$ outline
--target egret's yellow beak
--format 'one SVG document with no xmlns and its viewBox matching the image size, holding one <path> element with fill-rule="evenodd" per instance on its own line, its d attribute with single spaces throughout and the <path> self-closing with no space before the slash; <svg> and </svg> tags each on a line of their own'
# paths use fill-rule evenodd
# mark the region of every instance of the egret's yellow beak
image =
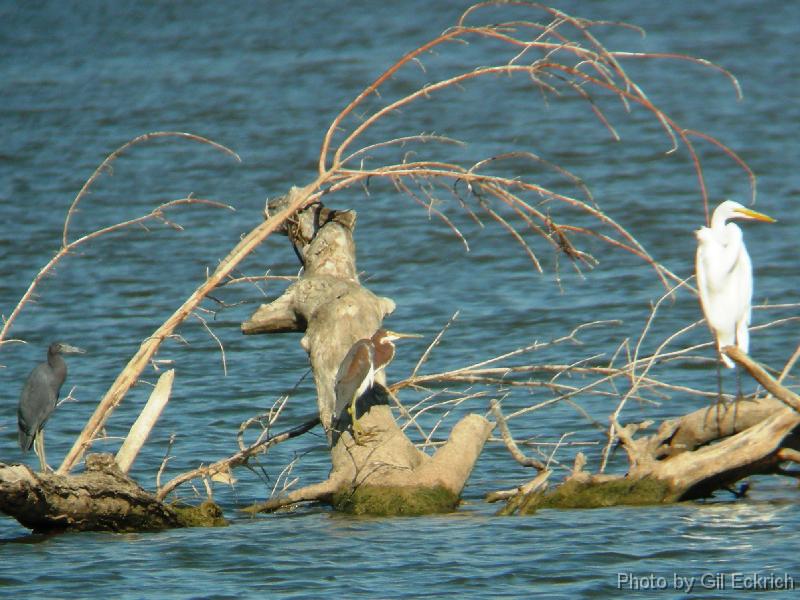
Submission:
<svg viewBox="0 0 800 600">
<path fill-rule="evenodd" d="M 386 330 L 386 334 L 390 339 L 413 338 L 421 338 L 424 336 L 420 334 L 410 334 L 397 332 L 389 330 Z"/>
<path fill-rule="evenodd" d="M 736 208 L 734 212 L 746 218 L 760 221 L 773 223 L 777 220 L 765 214 L 749 209 L 743 207 L 741 208 Z"/>
</svg>

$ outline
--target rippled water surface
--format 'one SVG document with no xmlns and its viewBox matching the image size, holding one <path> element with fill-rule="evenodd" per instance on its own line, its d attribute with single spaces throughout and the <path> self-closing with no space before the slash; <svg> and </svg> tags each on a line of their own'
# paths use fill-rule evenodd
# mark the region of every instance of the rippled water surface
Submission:
<svg viewBox="0 0 800 600">
<path fill-rule="evenodd" d="M 71 237 L 145 213 L 160 203 L 190 195 L 229 203 L 236 212 L 200 207 L 170 212 L 181 231 L 156 223 L 97 240 L 63 262 L 17 319 L 11 335 L 29 342 L 2 348 L 3 410 L 0 414 L 0 461 L 35 463 L 17 449 L 15 408 L 22 381 L 51 339 L 64 339 L 89 351 L 69 361 L 75 400 L 62 406 L 48 425 L 48 456 L 58 463 L 109 385 L 142 341 L 187 297 L 239 238 L 261 220 L 265 200 L 314 179 L 322 136 L 337 112 L 396 58 L 453 24 L 466 5 L 456 2 L 278 2 L 233 3 L 0 2 L 0 281 L 0 310 L 7 317 L 31 280 L 58 248 L 66 209 L 83 183 L 108 153 L 136 135 L 161 129 L 202 134 L 237 151 L 242 163 L 192 141 L 155 141 L 130 150 L 95 185 L 71 223 Z M 734 585 L 734 573 L 791 576 L 799 588 L 797 488 L 790 481 L 757 477 L 745 501 L 721 494 L 713 501 L 664 507 L 542 512 L 527 518 L 498 518 L 482 498 L 489 491 L 513 487 L 530 477 L 497 440 L 490 440 L 464 492 L 466 504 L 454 515 L 401 519 L 351 518 L 315 506 L 250 520 L 236 511 L 298 477 L 297 486 L 322 480 L 329 467 L 324 438 L 316 431 L 273 449 L 257 474 L 243 470 L 234 489 L 217 484 L 215 494 L 232 526 L 137 535 L 31 535 L 10 518 L 0 519 L 0 589 L 6 597 L 240 598 L 245 597 L 587 597 L 636 596 L 661 587 L 664 596 L 680 596 L 679 577 L 695 578 L 702 597 L 748 596 Z M 532 343 L 558 338 L 585 321 L 619 320 L 581 333 L 581 341 L 544 350 L 527 361 L 569 363 L 599 354 L 604 362 L 627 337 L 632 348 L 663 289 L 650 268 L 629 254 L 589 241 L 601 264 L 580 278 L 563 257 L 557 265 L 543 243 L 534 241 L 545 271 L 540 275 L 505 230 L 488 220 L 482 229 L 456 206 L 441 206 L 468 239 L 470 253 L 448 227 L 387 185 L 372 181 L 368 197 L 356 187 L 329 198 L 330 206 L 359 210 L 356 238 L 364 284 L 398 303 L 389 325 L 428 338 L 404 343 L 389 378 L 408 375 L 427 344 L 458 309 L 459 316 L 423 371 L 450 369 Z M 575 15 L 638 24 L 648 33 L 609 27 L 592 30 L 614 50 L 700 55 L 734 72 L 743 89 L 741 102 L 723 74 L 678 60 L 627 59 L 624 64 L 654 100 L 683 125 L 717 136 L 741 155 L 758 175 L 758 208 L 778 218 L 776 225 L 745 228 L 756 273 L 755 303 L 772 306 L 754 312 L 754 326 L 794 316 L 797 291 L 800 94 L 797 54 L 800 8 L 796 2 L 574 2 L 556 4 Z M 623 140 L 615 143 L 600 122 L 575 98 L 546 99 L 523 81 L 501 79 L 468 85 L 392 117 L 366 142 L 429 131 L 466 139 L 470 145 L 452 148 L 452 156 L 477 161 L 516 146 L 563 165 L 588 184 L 597 202 L 679 277 L 692 275 L 695 229 L 705 214 L 686 150 L 667 155 L 671 143 L 641 107 L 626 115 L 619 103 L 602 102 Z M 150 490 L 174 433 L 166 478 L 234 452 L 239 423 L 268 408 L 303 376 L 308 366 L 297 335 L 242 337 L 238 328 L 259 303 L 279 295 L 283 282 L 221 290 L 201 314 L 225 347 L 226 376 L 217 343 L 195 317 L 157 355 L 177 368 L 172 399 L 132 474 Z M 617 399 L 596 395 L 578 399 L 585 415 L 564 402 L 511 421 L 516 437 L 551 444 L 566 441 L 555 454 L 561 478 L 581 448 L 596 470 L 605 425 Z M 750 202 L 748 178 L 730 158 L 697 139 L 713 204 L 726 197 Z M 661 307 L 643 350 L 650 352 L 671 333 L 701 318 L 695 298 L 683 291 Z M 792 321 L 753 332 L 752 351 L 761 361 L 779 368 L 795 348 L 799 327 Z M 241 265 L 241 274 L 295 274 L 296 260 L 284 238 L 270 239 Z M 652 404 L 630 404 L 623 415 L 627 422 L 682 414 L 704 402 L 676 391 Z M 148 385 L 137 386 L 115 414 L 96 449 L 114 451 L 148 394 Z M 711 361 L 680 361 L 660 368 L 658 376 L 699 389 L 717 389 Z M 488 410 L 487 396 L 431 411 L 420 418 L 426 429 L 445 417 L 433 438 L 442 440 L 460 415 Z M 298 386 L 277 427 L 291 427 L 314 410 L 313 388 L 309 377 Z M 509 174 L 537 178 L 569 195 L 577 192 L 565 179 L 520 162 Z M 504 400 L 508 413 L 551 397 L 549 390 L 515 391 Z M 420 67 L 391 81 L 386 94 L 402 93 L 427 80 Z M 708 341 L 707 330 L 697 326 L 676 344 L 679 348 Z M 425 67 L 457 60 L 444 51 L 423 58 Z M 186 486 L 182 498 L 205 493 Z M 611 467 L 624 469 L 621 451 Z"/>
</svg>

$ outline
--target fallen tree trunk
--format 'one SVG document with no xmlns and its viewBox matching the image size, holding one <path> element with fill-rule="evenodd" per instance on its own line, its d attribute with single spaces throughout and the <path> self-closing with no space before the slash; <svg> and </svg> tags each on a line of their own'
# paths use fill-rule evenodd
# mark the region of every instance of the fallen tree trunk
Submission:
<svg viewBox="0 0 800 600">
<path fill-rule="evenodd" d="M 619 476 L 586 473 L 582 462 L 562 484 L 549 491 L 540 486 L 531 491 L 522 486 L 517 494 L 503 495 L 509 501 L 501 514 L 529 514 L 543 507 L 594 507 L 624 504 L 651 504 L 709 497 L 717 490 L 726 489 L 748 476 L 763 474 L 786 474 L 797 477 L 797 472 L 786 472 L 781 465 L 786 462 L 800 462 L 800 397 L 778 383 L 765 370 L 736 347 L 722 349 L 770 392 L 771 396 L 753 400 L 743 399 L 729 405 L 712 406 L 663 423 L 655 434 L 634 440 L 634 433 L 643 428 L 638 425 L 616 426 L 620 443 L 628 454 L 630 466 L 627 474 Z"/>
<path fill-rule="evenodd" d="M 448 511 L 456 507 L 465 484 L 491 430 L 491 424 L 481 416 L 469 415 L 455 426 L 447 443 L 431 456 L 417 449 L 396 424 L 385 387 L 385 376 L 382 371 L 376 376 L 377 385 L 360 406 L 365 412 L 358 417 L 359 425 L 371 435 L 357 444 L 348 428 L 334 439 L 332 428 L 336 400 L 334 386 L 338 367 L 355 341 L 372 336 L 395 306 L 391 299 L 377 296 L 360 284 L 357 274 L 355 248 L 352 233 L 355 223 L 354 211 L 333 211 L 317 203 L 301 211 L 285 230 L 303 263 L 304 271 L 300 280 L 290 286 L 282 296 L 269 304 L 263 305 L 241 326 L 244 334 L 305 332 L 300 344 L 309 355 L 317 390 L 317 408 L 331 448 L 332 469 L 328 481 L 296 491 L 283 498 L 252 507 L 250 511 L 271 510 L 286 504 L 310 500 L 327 502 L 342 511 L 376 514 L 414 514 Z M 287 199 L 273 204 L 270 209 L 281 210 Z"/>
<path fill-rule="evenodd" d="M 86 457 L 86 471 L 74 476 L 51 473 L 36 473 L 24 465 L 0 465 L 0 511 L 14 517 L 22 525 L 37 532 L 71 531 L 114 531 L 118 532 L 150 530 L 189 526 L 213 526 L 225 524 L 220 509 L 210 502 L 194 507 L 183 507 L 163 503 L 140 487 L 119 469 L 110 454 L 93 454 Z"/>
</svg>

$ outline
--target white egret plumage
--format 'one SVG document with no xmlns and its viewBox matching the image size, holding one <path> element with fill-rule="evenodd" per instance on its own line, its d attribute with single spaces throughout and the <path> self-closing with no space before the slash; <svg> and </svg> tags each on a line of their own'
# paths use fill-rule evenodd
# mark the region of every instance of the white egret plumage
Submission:
<svg viewBox="0 0 800 600">
<path fill-rule="evenodd" d="M 696 274 L 701 306 L 709 327 L 715 337 L 718 351 L 729 345 L 735 345 L 747 354 L 749 347 L 749 330 L 753 284 L 751 261 L 745 246 L 741 229 L 736 224 L 728 221 L 735 219 L 774 222 L 773 218 L 745 207 L 735 201 L 727 200 L 715 208 L 709 227 L 701 227 L 696 233 L 698 244 L 696 255 Z M 721 359 L 727 367 L 734 368 L 732 360 L 720 352 Z"/>
</svg>

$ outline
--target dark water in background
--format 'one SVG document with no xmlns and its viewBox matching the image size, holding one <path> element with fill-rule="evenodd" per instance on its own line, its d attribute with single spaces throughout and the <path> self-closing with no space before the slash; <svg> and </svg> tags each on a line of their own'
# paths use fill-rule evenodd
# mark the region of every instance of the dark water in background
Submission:
<svg viewBox="0 0 800 600">
<path fill-rule="evenodd" d="M 186 228 L 135 229 L 85 247 L 42 284 L 37 302 L 23 312 L 11 333 L 30 344 L 5 346 L 0 459 L 16 463 L 15 407 L 22 380 L 54 336 L 88 348 L 89 355 L 69 361 L 77 402 L 62 406 L 48 427 L 48 456 L 59 463 L 96 403 L 138 346 L 200 282 L 241 236 L 260 221 L 265 199 L 313 179 L 322 134 L 339 109 L 394 60 L 455 22 L 461 3 L 0 3 L 0 310 L 8 315 L 30 280 L 58 248 L 65 209 L 90 173 L 119 144 L 150 130 L 187 131 L 205 135 L 236 150 L 241 165 L 208 148 L 183 141 L 155 142 L 132 150 L 115 164 L 113 177 L 101 177 L 72 224 L 79 233 L 151 210 L 157 203 L 193 194 L 230 203 L 237 212 L 182 210 L 173 219 Z M 481 499 L 489 491 L 516 485 L 528 477 L 497 441 L 488 443 L 465 492 L 468 502 L 457 514 L 418 519 L 355 519 L 312 508 L 256 519 L 240 518 L 234 509 L 268 495 L 288 461 L 300 459 L 289 476 L 298 486 L 323 479 L 330 464 L 319 431 L 278 447 L 262 462 L 269 482 L 243 471 L 234 490 L 217 485 L 214 494 L 234 523 L 228 529 L 29 537 L 12 519 L 0 520 L 0 587 L 9 597 L 606 597 L 617 592 L 618 573 L 668 578 L 668 592 L 675 595 L 672 574 L 759 572 L 792 575 L 800 587 L 800 561 L 788 550 L 800 541 L 793 483 L 766 478 L 757 480 L 750 499 L 660 508 L 544 512 L 532 518 L 498 519 Z M 426 369 L 442 370 L 569 332 L 578 324 L 599 319 L 623 319 L 623 324 L 586 331 L 584 346 L 560 346 L 531 358 L 538 362 L 569 362 L 604 352 L 606 357 L 627 337 L 637 339 L 652 303 L 663 293 L 651 270 L 629 255 L 592 245 L 602 263 L 583 280 L 562 260 L 559 285 L 552 260 L 539 244 L 547 272 L 537 275 L 525 255 L 497 225 L 482 230 L 450 206 L 449 215 L 462 227 L 471 247 L 469 255 L 448 229 L 406 198 L 376 183 L 368 201 L 360 190 L 345 191 L 329 202 L 359 210 L 359 267 L 376 293 L 391 296 L 398 305 L 390 326 L 424 333 L 429 341 L 457 309 L 457 320 Z M 689 53 L 720 63 L 738 75 L 745 99 L 738 103 L 725 78 L 690 64 L 672 61 L 625 64 L 653 99 L 685 125 L 716 135 L 736 150 L 758 174 L 758 208 L 780 219 L 770 228 L 752 226 L 745 231 L 756 271 L 755 303 L 797 303 L 800 81 L 796 59 L 800 6 L 791 2 L 565 2 L 556 5 L 574 14 L 643 25 L 648 35 L 608 29 L 597 34 L 614 49 Z M 685 152 L 664 156 L 670 144 L 641 109 L 627 119 L 612 109 L 623 143 L 610 142 L 607 132 L 576 101 L 542 103 L 537 92 L 511 81 L 506 87 L 468 86 L 445 101 L 407 110 L 380 132 L 389 137 L 428 131 L 464 137 L 471 142 L 462 153 L 476 161 L 516 144 L 562 164 L 586 180 L 600 205 L 632 231 L 653 255 L 681 276 L 692 272 L 694 230 L 704 218 L 695 180 Z M 180 338 L 163 346 L 157 358 L 176 361 L 173 397 L 132 474 L 151 489 L 171 433 L 177 435 L 167 477 L 235 451 L 235 432 L 242 421 L 272 405 L 307 369 L 298 336 L 241 337 L 238 326 L 265 297 L 250 286 L 218 294 L 228 303 L 246 302 L 206 318 L 225 345 L 227 378 L 218 348 L 197 320 L 186 320 Z M 556 443 L 564 431 L 574 441 L 597 442 L 603 435 L 569 405 L 559 405 L 511 421 L 516 436 Z M 699 143 L 714 203 L 725 197 L 748 201 L 747 177 L 728 159 Z M 752 354 L 773 367 L 783 365 L 797 341 L 796 322 L 752 334 Z M 297 267 L 284 238 L 270 239 L 241 266 L 244 274 L 295 274 Z M 700 316 L 695 298 L 684 292 L 661 309 L 644 350 Z M 137 386 L 106 427 L 111 440 L 97 447 L 113 452 L 146 398 L 148 386 Z M 698 404 L 676 392 L 657 406 L 630 405 L 626 421 L 678 415 Z M 675 363 L 658 375 L 695 387 L 715 389 L 714 370 L 707 365 Z M 314 407 L 310 381 L 302 383 L 280 423 L 292 426 Z M 389 375 L 399 379 L 410 371 L 427 341 L 406 342 Z M 604 425 L 615 403 L 598 395 L 580 400 L 592 418 Z M 442 436 L 467 411 L 485 412 L 485 398 L 456 407 L 440 427 Z M 508 410 L 533 404 L 550 396 L 517 391 L 504 401 Z M 555 457 L 565 465 L 582 448 L 596 468 L 597 448 L 565 447 Z M 754 325 L 793 315 L 792 308 L 754 312 Z M 707 340 L 702 327 L 679 340 L 678 348 Z M 731 589 L 704 591 L 705 597 L 738 593 Z M 426 426 L 443 417 L 443 409 L 431 410 Z M 265 286 L 268 298 L 280 294 L 278 283 Z"/>
</svg>

